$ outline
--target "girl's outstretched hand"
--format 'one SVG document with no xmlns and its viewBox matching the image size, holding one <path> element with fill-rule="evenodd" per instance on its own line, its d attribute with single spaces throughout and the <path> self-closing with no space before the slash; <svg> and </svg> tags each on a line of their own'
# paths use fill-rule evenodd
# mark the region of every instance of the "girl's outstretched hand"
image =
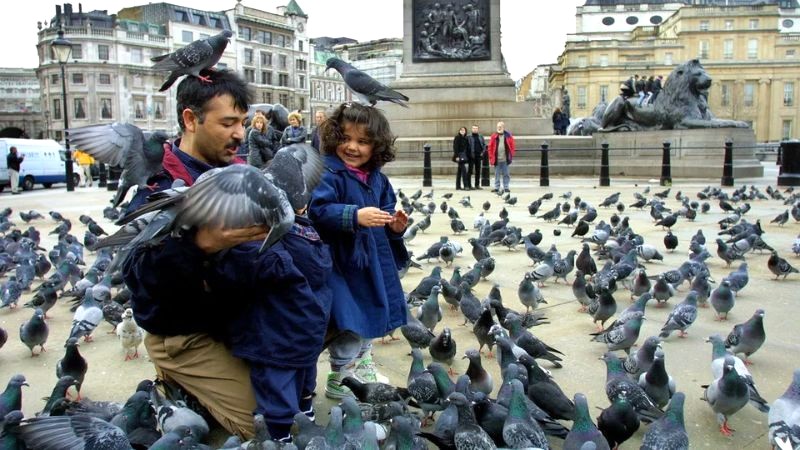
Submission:
<svg viewBox="0 0 800 450">
<path fill-rule="evenodd" d="M 397 210 L 392 218 L 392 222 L 388 224 L 390 228 L 393 232 L 398 234 L 404 232 L 407 226 L 408 222 L 408 217 L 406 213 L 402 210 Z"/>
<path fill-rule="evenodd" d="M 375 207 L 365 207 L 358 210 L 357 217 L 358 224 L 363 227 L 380 227 L 392 223 L 395 219 L 391 214 Z"/>
</svg>

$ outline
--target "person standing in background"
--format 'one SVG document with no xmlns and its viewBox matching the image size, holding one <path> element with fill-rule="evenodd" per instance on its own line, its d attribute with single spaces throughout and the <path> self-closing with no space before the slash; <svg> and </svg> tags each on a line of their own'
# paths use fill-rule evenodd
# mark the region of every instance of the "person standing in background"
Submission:
<svg viewBox="0 0 800 450">
<path fill-rule="evenodd" d="M 474 172 L 475 176 L 475 181 L 473 189 L 481 189 L 480 184 L 481 170 L 483 157 L 486 149 L 486 145 L 484 137 L 479 132 L 479 128 L 477 125 L 473 125 L 471 129 L 471 134 L 468 141 L 470 146 L 468 174 L 469 178 Z"/>
<path fill-rule="evenodd" d="M 496 131 L 490 138 L 488 149 L 489 163 L 495 167 L 495 176 L 493 192 L 500 194 L 504 192 L 510 192 L 509 187 L 510 180 L 509 165 L 511 164 L 515 151 L 515 143 L 513 137 L 510 132 L 506 131 L 504 127 L 504 122 L 501 121 L 496 124 Z M 502 177 L 502 189 L 501 186 L 501 175 Z"/>
<path fill-rule="evenodd" d="M 11 193 L 15 195 L 19 193 L 19 175 L 21 164 L 24 159 L 24 155 L 18 155 L 16 146 L 12 146 L 9 150 L 9 154 L 7 156 L 7 166 L 10 178 L 11 186 Z"/>
<path fill-rule="evenodd" d="M 315 149 L 319 150 L 320 146 L 319 127 L 327 118 L 326 114 L 324 110 L 321 109 L 316 111 L 315 116 L 315 126 L 314 130 L 312 134 L 311 144 Z"/>
<path fill-rule="evenodd" d="M 93 157 L 87 153 L 80 150 L 76 150 L 74 154 L 74 159 L 82 169 L 78 173 L 81 179 L 81 187 L 91 186 L 93 185 L 93 181 L 91 172 L 91 168 L 95 161 Z"/>
<path fill-rule="evenodd" d="M 458 164 L 458 167 L 456 177 L 456 190 L 471 190 L 470 183 L 470 177 L 468 172 L 469 154 L 470 150 L 466 127 L 461 127 L 458 132 L 453 141 L 453 155 L 452 160 Z"/>
</svg>

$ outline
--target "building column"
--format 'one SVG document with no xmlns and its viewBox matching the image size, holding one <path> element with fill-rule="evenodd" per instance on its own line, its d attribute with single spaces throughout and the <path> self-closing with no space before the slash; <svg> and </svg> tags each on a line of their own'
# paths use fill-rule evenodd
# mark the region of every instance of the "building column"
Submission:
<svg viewBox="0 0 800 450">
<path fill-rule="evenodd" d="M 771 105 L 772 101 L 770 85 L 771 81 L 768 79 L 759 79 L 759 88 L 757 104 L 758 108 L 757 120 L 758 120 L 757 128 L 755 131 L 757 141 L 766 141 L 770 139 L 770 135 L 771 123 L 773 119 L 771 112 Z"/>
</svg>

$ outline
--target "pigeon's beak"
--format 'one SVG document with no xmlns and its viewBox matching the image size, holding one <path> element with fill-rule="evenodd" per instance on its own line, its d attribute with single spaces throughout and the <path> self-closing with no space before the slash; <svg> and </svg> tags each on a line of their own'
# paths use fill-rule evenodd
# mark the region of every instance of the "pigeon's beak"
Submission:
<svg viewBox="0 0 800 450">
<path fill-rule="evenodd" d="M 24 382 L 20 385 L 25 386 L 31 387 L 30 386 L 27 382 L 26 382 Z"/>
</svg>

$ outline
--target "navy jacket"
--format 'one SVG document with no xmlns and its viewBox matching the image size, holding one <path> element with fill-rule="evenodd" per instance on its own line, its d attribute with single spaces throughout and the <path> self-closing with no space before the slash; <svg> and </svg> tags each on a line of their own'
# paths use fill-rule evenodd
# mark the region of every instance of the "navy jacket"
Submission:
<svg viewBox="0 0 800 450">
<path fill-rule="evenodd" d="M 330 245 L 334 267 L 329 284 L 334 299 L 331 320 L 338 330 L 350 330 L 365 338 L 381 337 L 390 331 L 406 323 L 406 305 L 398 272 L 409 258 L 401 234 L 394 233 L 388 228 L 362 227 L 357 224 L 357 209 L 373 205 L 394 215 L 396 198 L 388 178 L 378 170 L 371 171 L 366 183 L 361 182 L 336 155 L 329 155 L 324 158 L 327 167 L 320 184 L 314 192 L 309 207 L 309 215 L 323 240 Z"/>
<path fill-rule="evenodd" d="M 214 263 L 214 273 L 208 284 L 218 297 L 245 303 L 232 307 L 237 310 L 233 319 L 228 322 L 225 341 L 231 348 L 233 355 L 255 363 L 298 368 L 315 364 L 322 349 L 331 307 L 331 292 L 327 285 L 332 266 L 329 250 L 312 226 L 309 218 L 297 216 L 293 228 L 278 242 L 260 254 L 261 242 L 249 242 L 220 253 Z"/>
</svg>

